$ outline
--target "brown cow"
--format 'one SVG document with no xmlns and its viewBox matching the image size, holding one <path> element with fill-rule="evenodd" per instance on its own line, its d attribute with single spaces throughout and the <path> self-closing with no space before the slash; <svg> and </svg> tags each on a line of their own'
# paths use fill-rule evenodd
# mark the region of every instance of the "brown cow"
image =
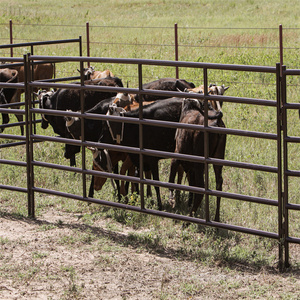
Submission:
<svg viewBox="0 0 300 300">
<path fill-rule="evenodd" d="M 16 70 L 12 70 L 7 68 L 0 70 L 0 82 L 11 83 L 17 83 L 18 81 L 18 73 Z M 13 98 L 17 92 L 17 88 L 0 88 L 0 104 L 6 104 L 11 103 Z M 7 114 L 2 113 L 2 124 L 7 124 L 9 121 L 9 115 Z M 4 131 L 4 128 L 0 129 L 0 133 Z"/>
<path fill-rule="evenodd" d="M 204 156 L 204 135 L 203 131 L 178 128 L 176 134 L 176 144 L 175 153 L 178 153 L 192 155 Z M 179 159 L 172 159 L 169 181 L 170 183 L 174 183 L 175 176 L 179 165 L 181 165 L 188 176 L 190 186 L 204 187 L 204 180 L 203 176 L 204 170 L 204 164 L 199 162 L 191 162 Z M 199 108 L 199 102 L 192 99 L 185 99 L 182 110 L 180 123 L 204 125 L 204 118 L 203 114 Z M 209 133 L 209 156 L 215 158 L 224 159 L 226 142 L 226 134 Z M 222 191 L 222 185 L 223 181 L 222 174 L 222 165 L 213 165 L 216 179 L 216 189 Z M 189 215 L 193 217 L 201 203 L 204 194 L 194 194 L 194 202 Z M 226 127 L 221 118 L 217 118 L 214 120 L 208 120 L 208 126 Z M 215 221 L 220 222 L 220 197 L 217 197 L 217 205 L 215 217 Z"/>
<path fill-rule="evenodd" d="M 38 64 L 34 65 L 33 72 L 33 76 L 32 80 L 42 80 L 49 79 L 53 78 L 54 72 L 54 64 L 50 63 L 45 63 L 41 64 Z M 10 67 L 10 69 L 12 69 L 17 70 L 18 74 L 18 81 L 20 82 L 24 82 L 25 78 L 24 71 L 24 66 L 18 66 L 14 67 Z M 16 103 L 21 102 L 21 94 L 24 93 L 24 89 L 18 89 L 16 93 L 11 101 L 12 103 L 14 102 Z M 23 115 L 16 115 L 17 118 L 19 122 L 23 122 Z M 20 126 L 21 130 L 21 135 L 24 135 L 24 130 L 23 126 Z M 19 106 L 18 106 L 14 108 L 19 108 Z"/>
<path fill-rule="evenodd" d="M 94 67 L 91 66 L 91 67 L 86 68 L 82 71 L 84 71 L 85 79 L 87 80 L 91 80 L 103 78 L 110 77 L 114 77 L 113 73 L 109 70 L 107 69 L 103 71 L 95 71 Z M 79 68 L 78 70 L 77 68 L 78 72 L 80 72 Z"/>
<path fill-rule="evenodd" d="M 176 173 L 175 168 L 177 168 L 177 184 L 181 184 L 183 177 L 184 170 L 183 169 L 181 165 L 177 163 L 175 163 L 175 159 L 171 159 L 171 170 Z M 210 84 L 208 88 L 208 93 L 214 95 L 223 95 L 225 92 L 229 87 L 225 87 L 225 85 L 218 86 L 214 84 Z M 208 102 L 210 103 L 213 108 L 217 111 L 221 111 L 222 106 L 222 102 L 221 101 L 209 100 Z M 186 89 L 185 92 L 196 93 L 204 94 L 204 87 L 202 84 L 201 86 L 191 89 Z M 169 203 L 174 207 L 176 202 L 175 199 L 174 194 L 172 189 L 170 189 Z M 224 122 L 221 127 L 225 127 L 225 126 Z M 226 135 L 225 138 L 226 140 Z"/>
</svg>

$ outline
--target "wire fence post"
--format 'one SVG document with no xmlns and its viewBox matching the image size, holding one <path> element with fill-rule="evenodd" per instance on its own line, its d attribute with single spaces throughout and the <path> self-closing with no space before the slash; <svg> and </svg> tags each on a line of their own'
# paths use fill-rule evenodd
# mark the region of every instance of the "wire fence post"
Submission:
<svg viewBox="0 0 300 300">
<path fill-rule="evenodd" d="M 13 44 L 13 31 L 12 26 L 12 22 L 11 18 L 9 22 L 10 34 L 10 44 Z M 11 47 L 10 50 L 10 56 L 13 57 L 13 47 Z"/>
<path fill-rule="evenodd" d="M 178 61 L 178 27 L 176 22 L 174 26 L 175 32 L 175 61 Z M 176 68 L 176 79 L 179 79 L 179 69 L 177 65 Z"/>
<path fill-rule="evenodd" d="M 86 36 L 87 42 L 86 40 L 87 46 L 87 57 L 90 57 L 90 35 L 89 22 L 86 22 Z M 88 67 L 90 67 L 90 63 L 88 60 Z"/>
<path fill-rule="evenodd" d="M 283 59 L 283 35 L 282 26 L 280 23 L 279 28 L 279 42 L 280 58 L 280 76 L 282 79 L 282 75 Z"/>
</svg>

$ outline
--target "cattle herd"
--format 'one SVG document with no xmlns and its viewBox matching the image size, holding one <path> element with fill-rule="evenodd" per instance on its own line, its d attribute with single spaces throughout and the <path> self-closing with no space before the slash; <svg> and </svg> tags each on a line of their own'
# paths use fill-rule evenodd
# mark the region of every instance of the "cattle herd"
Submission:
<svg viewBox="0 0 300 300">
<path fill-rule="evenodd" d="M 190 97 L 186 98 L 178 97 L 167 98 L 150 94 L 131 94 L 94 90 L 84 90 L 84 113 L 114 115 L 135 118 L 140 118 L 139 106 L 143 106 L 142 115 L 144 119 L 148 119 L 201 125 L 205 124 L 205 111 L 203 101 L 192 96 L 198 93 L 204 93 L 204 86 L 196 87 L 193 83 L 182 79 L 168 78 L 163 78 L 144 84 L 142 89 L 157 90 L 163 90 L 189 93 Z M 204 141 L 206 136 L 203 131 L 199 130 L 160 126 L 143 125 L 143 147 L 147 149 L 198 156 L 204 157 L 205 153 Z M 119 121 L 103 121 L 98 119 L 84 118 L 84 140 L 88 141 L 119 145 L 140 148 L 140 133 L 139 124 Z M 93 169 L 108 172 L 117 172 L 123 175 L 138 176 L 140 167 L 140 154 L 115 151 L 93 147 L 87 147 L 93 152 Z M 39 90 L 34 93 L 39 101 L 39 107 L 43 109 L 76 112 L 81 111 L 81 91 L 77 89 L 62 89 L 53 90 Z M 193 162 L 181 159 L 171 159 L 169 182 L 173 183 L 177 174 L 179 184 L 185 172 L 190 186 L 204 187 L 204 162 Z M 50 124 L 54 132 L 61 137 L 73 139 L 81 139 L 81 118 L 48 114 L 43 112 L 41 125 L 44 130 Z M 101 72 L 89 67 L 84 70 L 85 79 L 84 84 L 89 85 L 123 87 L 121 79 L 115 76 L 108 70 Z M 208 132 L 209 157 L 224 159 L 227 134 Z M 209 100 L 208 105 L 207 122 L 208 126 L 217 127 L 225 127 L 222 117 L 222 102 Z M 151 155 L 143 155 L 143 170 L 146 178 L 159 181 L 159 172 L 158 161 L 164 158 Z M 3 68 L 0 72 L 1 82 L 24 82 L 24 68 L 15 69 Z M 10 88 L 1 88 L 0 93 L 0 104 L 7 104 L 20 101 L 20 95 L 23 91 Z M 52 64 L 37 65 L 34 71 L 34 80 L 39 80 L 52 78 L 54 70 Z M 198 193 L 189 193 L 190 216 L 194 216 L 204 195 Z M 69 159 L 71 167 L 76 164 L 75 154 L 80 152 L 80 147 L 66 143 L 64 157 Z M 95 190 L 100 190 L 107 179 L 93 175 L 88 197 L 93 197 Z M 216 179 L 216 189 L 222 191 L 222 165 L 214 165 L 214 171 Z M 228 87 L 211 84 L 207 89 L 210 94 L 222 96 Z M 128 183 L 115 181 L 119 199 L 128 194 Z M 159 211 L 163 209 L 159 187 L 155 186 L 157 205 Z M 215 217 L 215 221 L 220 221 L 220 197 L 218 197 Z M 170 190 L 169 202 L 174 208 L 175 200 L 173 190 Z M 3 125 L 9 122 L 8 114 L 2 114 Z M 147 196 L 152 197 L 150 185 L 147 189 Z M 118 168 L 118 161 L 123 161 L 119 172 Z M 137 187 L 132 183 L 131 190 L 136 191 Z M 22 121 L 22 115 L 17 115 L 18 120 Z M 24 133 L 23 126 L 20 134 Z"/>
</svg>

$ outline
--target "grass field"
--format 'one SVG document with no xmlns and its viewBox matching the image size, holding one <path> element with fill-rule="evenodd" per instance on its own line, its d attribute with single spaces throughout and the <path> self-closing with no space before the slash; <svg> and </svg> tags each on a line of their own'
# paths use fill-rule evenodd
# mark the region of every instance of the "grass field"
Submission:
<svg viewBox="0 0 300 300">
<path fill-rule="evenodd" d="M 259 1 L 255 0 L 227 1 L 168 1 L 110 1 L 104 4 L 94 1 L 12 1 L 2 0 L 3 9 L 0 13 L 0 38 L 2 45 L 9 42 L 8 20 L 13 19 L 14 43 L 20 42 L 74 38 L 82 35 L 84 43 L 84 56 L 86 52 L 85 22 L 90 23 L 91 56 L 157 59 L 174 59 L 174 24 L 178 23 L 179 37 L 179 60 L 215 63 L 274 66 L 279 62 L 278 37 L 278 25 L 283 24 L 284 63 L 289 68 L 299 68 L 299 46 L 300 40 L 299 15 L 300 1 Z M 194 225 L 183 230 L 179 222 L 93 205 L 89 206 L 80 202 L 42 194 L 36 194 L 36 216 L 42 220 L 49 210 L 57 211 L 58 215 L 80 216 L 81 225 L 97 228 L 99 220 L 104 220 L 108 232 L 130 230 L 126 240 L 130 246 L 138 244 L 142 252 L 171 253 L 172 258 L 190 262 L 195 261 L 204 267 L 218 265 L 221 270 L 236 270 L 242 265 L 241 272 L 247 272 L 248 267 L 256 273 L 267 272 L 269 276 L 276 269 L 278 254 L 277 241 L 228 231 L 219 231 Z M 247 72 L 209 70 L 209 82 L 231 86 L 225 95 L 232 96 L 276 100 L 275 75 Z M 277 232 L 277 209 L 274 207 L 229 199 L 221 199 L 221 221 L 226 223 L 273 232 Z M 224 167 L 223 191 L 277 200 L 277 176 L 263 172 Z M 228 103 L 223 103 L 224 123 L 230 128 L 272 133 L 276 133 L 276 108 Z M 272 166 L 277 166 L 276 142 L 266 140 L 228 135 L 225 159 Z M 78 194 L 82 193 L 81 175 L 35 167 L 35 186 Z M 0 217 L 22 220 L 27 216 L 27 195 L 1 189 L 0 205 Z M 292 269 L 288 272 L 290 287 L 284 290 L 273 288 L 276 298 L 296 299 L 299 285 L 300 245 L 292 245 L 291 250 Z M 34 145 L 34 159 L 68 166 L 68 161 L 63 158 L 63 144 L 47 142 Z M 26 187 L 26 170 L 21 167 L 0 164 L 1 184 Z M 104 65 L 96 64 L 97 69 L 108 68 L 131 87 L 137 87 L 137 67 L 133 66 L 112 64 Z M 240 294 L 229 294 L 228 290 L 238 288 L 224 282 L 227 291 L 220 298 L 243 296 L 247 298 L 271 298 L 268 291 L 273 286 L 272 280 L 258 291 L 257 287 L 243 292 L 243 284 L 239 282 Z M 38 47 L 34 54 L 74 56 L 78 55 L 78 49 L 73 45 Z M 145 82 L 161 77 L 175 77 L 175 68 L 145 67 L 143 73 Z M 84 298 L 74 277 L 80 271 L 76 268 L 64 270 L 68 276 L 70 284 L 64 297 Z M 12 149 L 1 148 L 0 159 L 26 161 L 25 146 Z M 287 101 L 293 103 L 299 103 L 299 78 L 290 76 L 288 80 Z M 181 299 L 200 297 L 200 287 L 186 282 L 177 289 Z M 288 115 L 288 135 L 299 136 L 300 124 L 297 110 L 289 110 Z M 202 69 L 180 69 L 179 71 L 180 76 L 199 85 L 203 83 Z M 57 65 L 57 77 L 78 76 L 76 69 L 80 66 L 73 63 Z M 300 163 L 298 158 L 299 144 L 291 144 L 288 148 L 290 169 L 300 170 Z M 289 199 L 291 203 L 299 204 L 299 177 L 289 179 Z M 300 237 L 300 217 L 297 211 L 290 214 L 290 235 Z M 12 260 L 0 253 L 0 258 L 5 266 L 0 271 L 1 277 L 20 283 L 14 270 L 7 277 L 5 273 Z M 72 226 L 72 242 L 66 236 L 57 244 L 64 245 L 86 245 L 81 235 L 77 235 Z M 114 193 L 108 181 L 103 190 L 95 195 L 101 199 L 117 201 Z M 169 173 L 169 161 L 165 160 L 160 163 L 160 179 L 167 182 Z M 176 207 L 176 213 L 188 214 L 186 206 L 187 193 L 182 193 L 181 204 Z M 162 293 L 152 296 L 161 299 L 176 299 L 175 292 L 161 289 Z M 167 204 L 168 190 L 162 189 L 164 210 L 174 212 Z M 15 243 L 0 236 L 1 251 Z M 51 128 L 44 131 L 38 126 L 38 134 L 54 135 Z M 5 129 L 7 134 L 19 134 L 19 127 Z M 22 55 L 30 50 L 23 48 L 14 50 L 15 56 Z M 89 238 L 93 244 L 100 234 L 90 233 Z M 131 195 L 131 204 L 138 205 L 138 197 Z M 214 188 L 213 172 L 210 172 L 210 188 Z M 51 223 L 56 231 L 61 224 L 57 220 Z M 8 50 L 0 50 L 0 56 L 9 56 Z M 111 260 L 105 259 L 106 267 L 113 265 Z M 87 152 L 87 167 L 91 161 L 91 155 Z M 151 201 L 147 198 L 147 207 L 151 207 Z M 44 270 L 39 268 L 36 274 L 42 274 Z M 208 299 L 215 298 L 213 294 L 207 294 Z M 82 158 L 78 155 L 77 160 L 79 166 Z M 8 143 L 6 139 L 0 139 L 0 143 Z M 215 205 L 212 197 L 212 213 Z"/>
</svg>

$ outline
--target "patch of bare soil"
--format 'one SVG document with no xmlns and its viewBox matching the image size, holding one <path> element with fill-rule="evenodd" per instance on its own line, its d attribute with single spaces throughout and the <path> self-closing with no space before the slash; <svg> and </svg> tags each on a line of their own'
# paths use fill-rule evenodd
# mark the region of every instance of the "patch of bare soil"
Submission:
<svg viewBox="0 0 300 300">
<path fill-rule="evenodd" d="M 196 262 L 181 260 L 166 254 L 149 253 L 145 249 L 137 248 L 125 244 L 129 233 L 125 230 L 107 230 L 107 220 L 97 222 L 92 226 L 87 226 L 74 214 L 59 213 L 51 211 L 36 220 L 26 219 L 18 219 L 8 216 L 0 218 L 0 299 L 237 299 L 241 298 L 270 299 L 300 299 L 300 278 L 297 272 L 280 274 L 275 271 L 259 271 L 243 268 L 238 270 L 226 268 L 219 266 L 209 266 Z"/>
</svg>

